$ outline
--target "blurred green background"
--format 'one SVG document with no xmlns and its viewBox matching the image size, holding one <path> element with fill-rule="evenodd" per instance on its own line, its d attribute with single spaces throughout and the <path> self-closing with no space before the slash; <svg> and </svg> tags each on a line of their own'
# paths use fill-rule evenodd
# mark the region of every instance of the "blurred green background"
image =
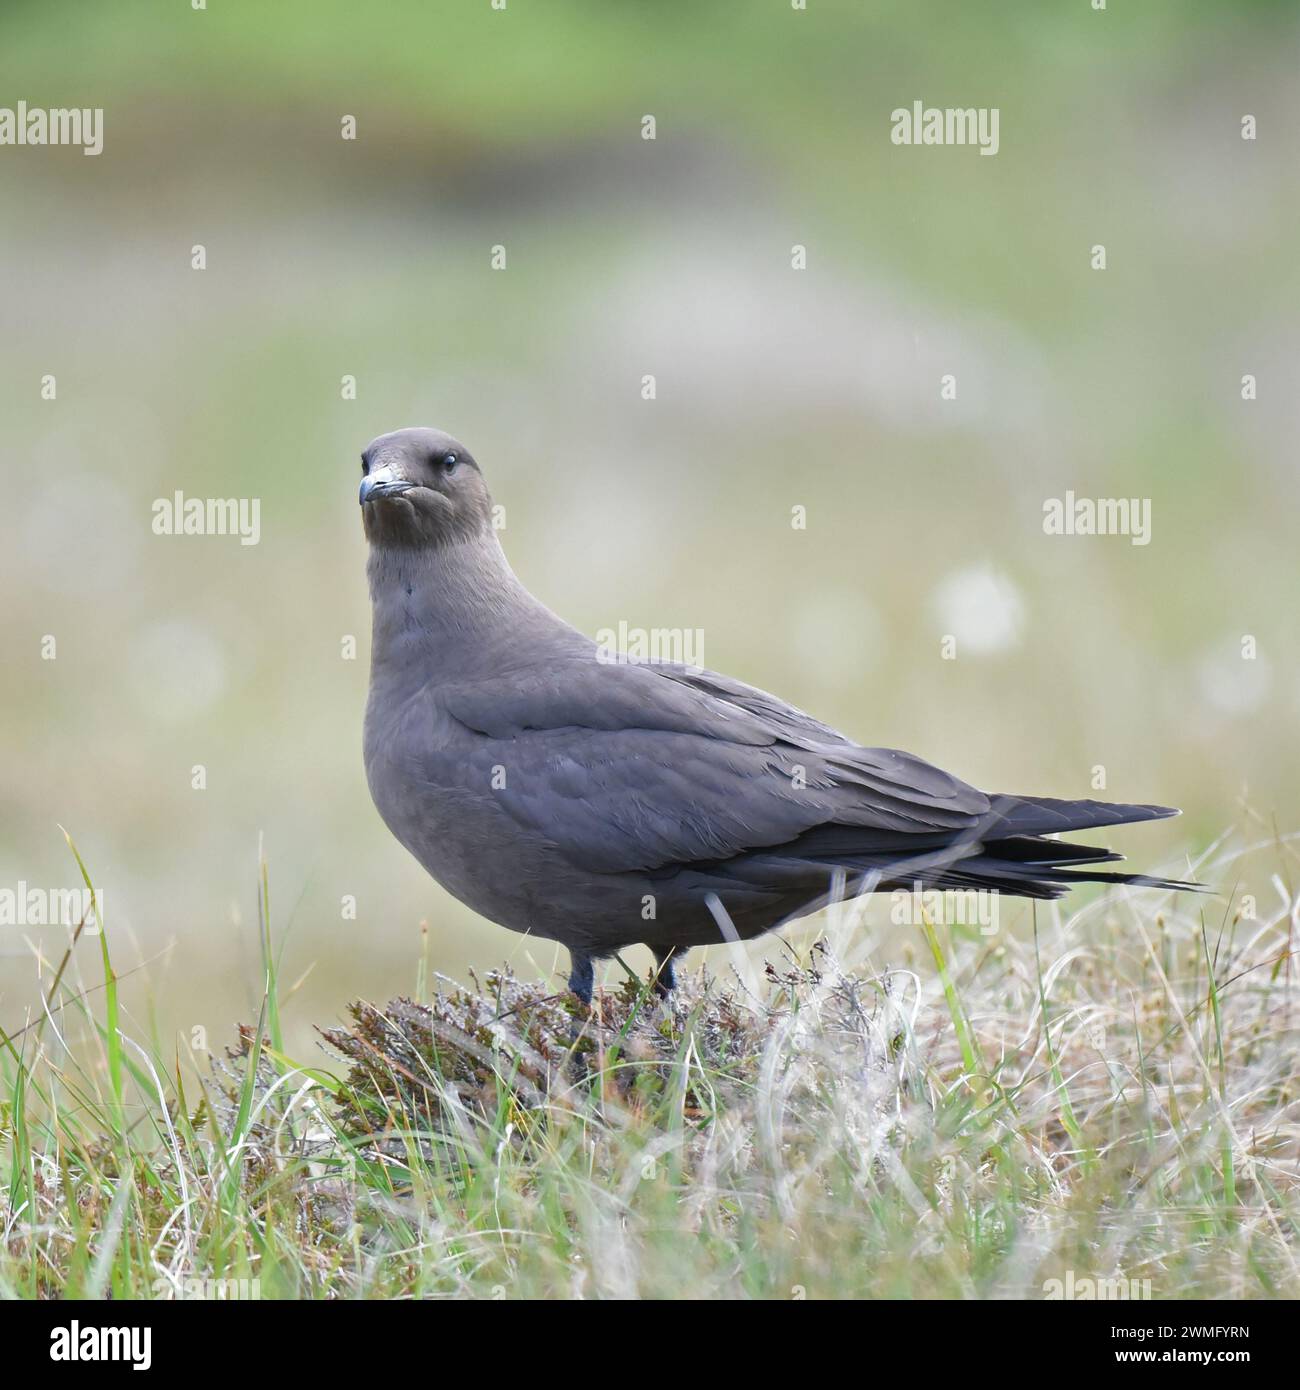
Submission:
<svg viewBox="0 0 1300 1390">
<path fill-rule="evenodd" d="M 360 5 L 333 0 L 6 3 L 0 14 L 0 104 L 103 106 L 105 152 L 0 147 L 5 484 L 0 885 L 77 883 L 58 825 L 68 827 L 105 894 L 110 932 L 132 1010 L 219 1040 L 256 1009 L 255 870 L 263 834 L 286 978 L 307 975 L 285 1019 L 300 1042 L 356 993 L 381 999 L 413 988 L 423 918 L 434 968 L 552 968 L 555 951 L 479 921 L 444 894 L 392 840 L 368 801 L 359 751 L 370 633 L 356 492 L 359 450 L 377 432 L 437 424 L 468 442 L 508 516 L 503 542 L 523 581 L 576 625 L 702 628 L 705 663 L 780 693 L 866 742 L 909 748 L 990 789 L 1088 796 L 1094 765 L 1106 767 L 1106 796 L 1182 804 L 1183 820 L 1114 834 L 1115 846 L 1177 870 L 1225 831 L 1246 842 L 1298 827 L 1298 585 L 1297 14 L 1293 3 L 896 3 L 522 0 Z M 891 145 L 890 111 L 913 103 L 999 108 L 1001 151 Z M 1042 503 L 1065 493 L 1151 498 L 1152 542 L 1044 535 Z M 179 489 L 191 497 L 260 497 L 262 541 L 153 535 L 152 502 Z M 37 995 L 34 946 L 57 958 L 65 932 L 0 928 L 0 1026 L 13 1029 Z"/>
</svg>

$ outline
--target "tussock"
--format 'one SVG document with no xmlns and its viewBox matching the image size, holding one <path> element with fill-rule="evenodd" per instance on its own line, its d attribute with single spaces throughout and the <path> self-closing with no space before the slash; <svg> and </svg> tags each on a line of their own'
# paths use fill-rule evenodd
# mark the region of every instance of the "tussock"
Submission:
<svg viewBox="0 0 1300 1390">
<path fill-rule="evenodd" d="M 321 1029 L 321 1054 L 307 1063 L 284 1053 L 270 938 L 263 1015 L 218 1062 L 201 1055 L 180 1065 L 120 1034 L 117 1070 L 93 1051 L 108 1035 L 83 995 L 67 992 L 56 1033 L 40 1022 L 0 1047 L 0 1296 L 176 1296 L 197 1286 L 255 1289 L 260 1297 L 1048 1297 L 1085 1287 L 1149 1298 L 1300 1296 L 1300 1088 L 1295 1067 L 1300 1028 L 1294 981 L 1294 841 L 1280 839 L 1194 867 L 1206 881 L 1268 883 L 1276 901 L 1248 917 L 1205 898 L 1113 893 L 1064 916 L 1054 904 L 1003 916 L 995 935 L 928 922 L 887 944 L 844 903 L 826 915 L 824 940 L 804 953 L 773 939 L 756 974 L 687 972 L 670 1006 L 636 979 L 599 992 L 590 1014 L 554 983 L 498 971 L 462 986 L 442 979 L 427 999 L 353 1004 L 344 1025 Z"/>
</svg>

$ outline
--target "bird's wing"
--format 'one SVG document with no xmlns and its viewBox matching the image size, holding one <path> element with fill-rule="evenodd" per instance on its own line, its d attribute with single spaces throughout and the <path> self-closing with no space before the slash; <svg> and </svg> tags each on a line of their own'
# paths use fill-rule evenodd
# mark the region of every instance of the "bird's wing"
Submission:
<svg viewBox="0 0 1300 1390">
<path fill-rule="evenodd" d="M 840 732 L 768 692 L 735 679 L 706 669 L 673 663 L 661 663 L 651 668 L 659 674 L 692 690 L 703 693 L 728 706 L 739 708 L 762 722 L 766 727 L 797 746 L 858 746 Z"/>
<path fill-rule="evenodd" d="M 511 818 L 554 843 L 570 861 L 594 872 L 651 871 L 678 864 L 726 859 L 749 850 L 782 845 L 817 826 L 838 825 L 907 836 L 968 832 L 990 810 L 984 794 L 915 757 L 895 750 L 862 748 L 771 696 L 707 672 L 683 680 L 678 668 L 606 663 L 592 657 L 504 673 L 489 680 L 438 686 L 435 697 L 441 709 L 470 731 L 467 773 L 491 791 Z"/>
</svg>

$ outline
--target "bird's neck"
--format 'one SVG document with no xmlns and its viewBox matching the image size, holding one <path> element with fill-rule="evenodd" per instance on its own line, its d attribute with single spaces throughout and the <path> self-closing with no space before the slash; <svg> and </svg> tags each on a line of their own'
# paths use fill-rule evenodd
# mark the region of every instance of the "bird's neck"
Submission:
<svg viewBox="0 0 1300 1390">
<path fill-rule="evenodd" d="M 493 529 L 431 547 L 372 546 L 367 565 L 372 605 L 372 680 L 402 683 L 410 672 L 436 673 L 446 679 L 467 679 L 488 675 L 519 659 L 519 633 L 534 635 L 551 628 L 574 632 L 528 592 L 513 572 Z"/>
</svg>

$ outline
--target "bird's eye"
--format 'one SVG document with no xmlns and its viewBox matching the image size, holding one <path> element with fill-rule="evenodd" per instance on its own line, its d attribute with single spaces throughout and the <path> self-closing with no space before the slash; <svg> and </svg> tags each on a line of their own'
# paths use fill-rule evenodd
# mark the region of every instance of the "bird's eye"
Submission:
<svg viewBox="0 0 1300 1390">
<path fill-rule="evenodd" d="M 361 471 L 363 477 L 368 475 L 369 463 L 364 453 L 361 457 Z"/>
<path fill-rule="evenodd" d="M 449 472 L 453 472 L 459 462 L 457 454 L 451 453 L 444 456 L 442 461 L 445 469 Z"/>
</svg>

